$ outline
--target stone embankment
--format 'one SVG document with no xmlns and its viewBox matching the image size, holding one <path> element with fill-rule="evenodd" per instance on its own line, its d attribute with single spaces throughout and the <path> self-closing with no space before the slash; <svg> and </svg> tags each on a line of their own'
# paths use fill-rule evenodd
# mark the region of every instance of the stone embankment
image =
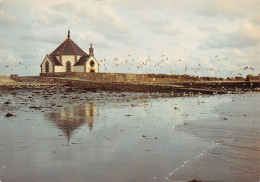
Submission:
<svg viewBox="0 0 260 182">
<path fill-rule="evenodd" d="M 80 88 L 91 91 L 102 91 L 125 92 L 154 92 L 177 93 L 192 93 L 214 94 L 237 93 L 241 93 L 247 91 L 259 91 L 260 86 L 260 82 L 236 81 L 223 81 L 223 79 L 214 79 L 214 81 L 203 81 L 195 77 L 190 77 L 186 75 L 170 75 L 170 76 L 150 74 L 134 74 L 112 73 L 57 73 L 53 74 L 45 74 L 41 76 L 22 77 L 18 77 L 18 81 L 23 82 L 54 84 L 60 84 L 76 88 Z"/>
</svg>

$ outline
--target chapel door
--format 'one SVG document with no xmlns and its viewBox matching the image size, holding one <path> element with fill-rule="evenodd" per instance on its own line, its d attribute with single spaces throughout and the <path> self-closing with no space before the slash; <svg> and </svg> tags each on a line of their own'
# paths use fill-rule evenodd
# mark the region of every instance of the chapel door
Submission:
<svg viewBox="0 0 260 182">
<path fill-rule="evenodd" d="M 66 62 L 66 72 L 71 72 L 71 64 L 68 60 L 68 62 Z"/>
</svg>

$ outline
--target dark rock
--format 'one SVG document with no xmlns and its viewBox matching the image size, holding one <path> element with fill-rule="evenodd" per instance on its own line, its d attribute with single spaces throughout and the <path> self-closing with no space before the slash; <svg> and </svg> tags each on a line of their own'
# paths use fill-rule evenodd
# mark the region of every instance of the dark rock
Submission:
<svg viewBox="0 0 260 182">
<path fill-rule="evenodd" d="M 12 102 L 8 101 L 3 104 L 10 104 Z"/>
<path fill-rule="evenodd" d="M 29 107 L 37 110 L 41 110 L 41 107 L 33 106 Z"/>
<path fill-rule="evenodd" d="M 190 182 L 202 182 L 195 179 L 191 180 L 193 181 L 187 181 Z"/>
<path fill-rule="evenodd" d="M 9 117 L 16 116 L 12 114 L 10 114 L 12 113 L 8 113 L 4 116 Z"/>
</svg>

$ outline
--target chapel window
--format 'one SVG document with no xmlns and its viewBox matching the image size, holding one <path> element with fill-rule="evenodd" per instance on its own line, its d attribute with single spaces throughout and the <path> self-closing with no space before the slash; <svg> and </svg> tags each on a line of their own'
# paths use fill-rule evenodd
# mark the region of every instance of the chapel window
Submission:
<svg viewBox="0 0 260 182">
<path fill-rule="evenodd" d="M 47 60 L 45 63 L 45 72 L 48 73 L 49 71 L 49 62 Z"/>
<path fill-rule="evenodd" d="M 93 67 L 94 67 L 95 63 L 92 59 L 90 62 L 90 66 Z"/>
</svg>

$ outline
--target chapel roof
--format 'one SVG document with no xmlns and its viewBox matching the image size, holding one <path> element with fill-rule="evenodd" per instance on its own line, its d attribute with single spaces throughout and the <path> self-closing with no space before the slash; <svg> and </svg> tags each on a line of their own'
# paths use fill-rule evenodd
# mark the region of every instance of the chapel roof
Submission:
<svg viewBox="0 0 260 182">
<path fill-rule="evenodd" d="M 70 40 L 70 31 L 68 31 L 68 35 L 66 40 L 62 43 L 50 54 L 51 56 L 68 55 L 75 55 L 84 56 L 88 56 L 88 54 L 81 49 L 71 38 Z"/>
<path fill-rule="evenodd" d="M 85 64 L 89 57 L 90 56 L 82 56 L 74 66 L 78 66 L 83 65 Z"/>
<path fill-rule="evenodd" d="M 61 66 L 62 65 L 55 56 L 48 56 L 48 58 L 52 61 L 54 65 L 59 66 Z"/>
</svg>

